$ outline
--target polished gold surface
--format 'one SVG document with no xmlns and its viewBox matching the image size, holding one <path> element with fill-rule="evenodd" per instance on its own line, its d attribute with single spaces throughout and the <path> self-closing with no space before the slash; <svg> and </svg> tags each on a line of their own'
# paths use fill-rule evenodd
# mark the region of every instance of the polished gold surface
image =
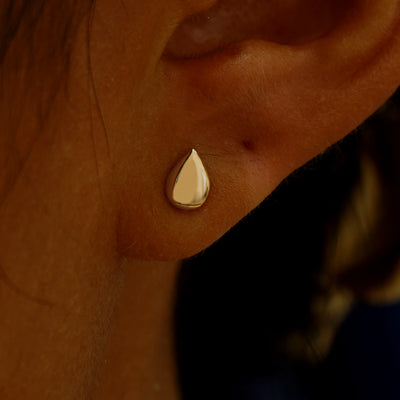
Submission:
<svg viewBox="0 0 400 400">
<path fill-rule="evenodd" d="M 172 171 L 167 182 L 167 195 L 172 204 L 176 207 L 186 210 L 191 210 L 196 209 L 202 206 L 206 200 L 208 196 L 210 188 L 210 182 L 205 168 L 198 154 L 195 149 L 192 149 L 189 154 L 184 157 L 176 166 Z"/>
</svg>

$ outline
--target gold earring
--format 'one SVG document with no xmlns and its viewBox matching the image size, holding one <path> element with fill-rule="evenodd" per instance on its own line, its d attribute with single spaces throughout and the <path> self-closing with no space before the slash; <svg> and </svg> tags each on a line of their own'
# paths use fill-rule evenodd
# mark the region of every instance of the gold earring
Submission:
<svg viewBox="0 0 400 400">
<path fill-rule="evenodd" d="M 204 166 L 198 154 L 194 148 L 173 168 L 167 180 L 166 193 L 168 198 L 175 207 L 185 210 L 193 210 L 202 206 L 205 202 L 208 196 L 210 188 L 210 183 L 208 175 Z"/>
</svg>

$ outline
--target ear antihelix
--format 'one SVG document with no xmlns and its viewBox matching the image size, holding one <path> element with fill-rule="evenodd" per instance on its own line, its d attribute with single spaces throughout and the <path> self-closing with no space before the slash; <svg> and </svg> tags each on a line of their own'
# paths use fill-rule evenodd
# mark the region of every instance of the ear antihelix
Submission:
<svg viewBox="0 0 400 400">
<path fill-rule="evenodd" d="M 206 170 L 203 163 L 195 149 L 193 149 L 182 159 L 181 159 L 171 171 L 167 180 L 166 191 L 167 196 L 173 206 L 183 210 L 196 210 L 204 204 L 208 196 L 210 188 L 210 181 Z"/>
<path fill-rule="evenodd" d="M 219 0 L 215 6 L 184 21 L 175 32 L 166 48 L 166 54 L 178 58 L 196 58 L 216 52 L 230 45 L 247 40 L 262 40 L 281 44 L 292 45 L 308 42 L 323 36 L 332 29 L 349 9 L 351 9 L 356 0 L 312 0 L 278 1 L 254 0 Z"/>
</svg>

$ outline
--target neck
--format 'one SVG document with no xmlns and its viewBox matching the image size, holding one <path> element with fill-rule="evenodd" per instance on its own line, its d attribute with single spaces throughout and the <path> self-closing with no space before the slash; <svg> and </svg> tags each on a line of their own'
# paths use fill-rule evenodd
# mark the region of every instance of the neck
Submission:
<svg viewBox="0 0 400 400">
<path fill-rule="evenodd" d="M 124 266 L 126 274 L 123 290 L 117 306 L 114 323 L 108 342 L 98 394 L 95 398 L 99 400 L 117 398 L 144 399 L 148 400 L 157 399 L 173 400 L 178 399 L 175 362 L 173 328 L 173 318 L 175 283 L 178 267 L 178 263 L 145 262 L 137 263 L 127 260 Z"/>
</svg>

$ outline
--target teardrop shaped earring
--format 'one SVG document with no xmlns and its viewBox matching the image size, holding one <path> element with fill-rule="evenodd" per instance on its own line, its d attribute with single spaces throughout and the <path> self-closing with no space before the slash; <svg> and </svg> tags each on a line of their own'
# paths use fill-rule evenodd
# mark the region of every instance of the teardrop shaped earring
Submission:
<svg viewBox="0 0 400 400">
<path fill-rule="evenodd" d="M 198 154 L 195 149 L 192 149 L 172 170 L 167 180 L 166 191 L 167 196 L 171 203 L 176 207 L 185 210 L 192 210 L 197 209 L 204 204 L 208 196 L 210 188 L 210 183 L 208 175 L 204 166 Z"/>
</svg>

